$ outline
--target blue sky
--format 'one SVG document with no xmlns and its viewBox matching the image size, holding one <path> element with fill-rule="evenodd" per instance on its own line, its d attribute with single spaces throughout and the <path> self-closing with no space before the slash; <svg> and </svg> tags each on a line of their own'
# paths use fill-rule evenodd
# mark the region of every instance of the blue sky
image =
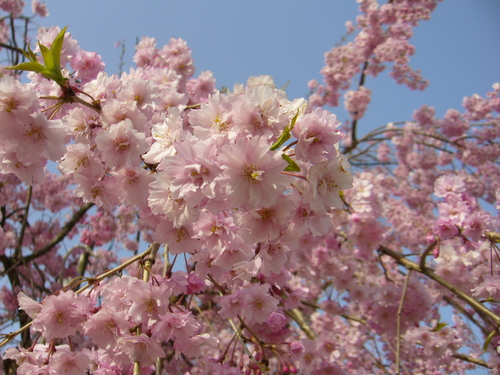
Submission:
<svg viewBox="0 0 500 375">
<path fill-rule="evenodd" d="M 106 0 L 66 1 L 46 0 L 50 15 L 44 19 L 37 19 L 42 26 L 69 26 L 68 30 L 84 49 L 96 51 L 103 57 L 108 73 L 118 73 L 119 51 L 114 45 L 117 41 L 126 39 L 125 71 L 133 66 L 132 57 L 136 40 L 144 36 L 155 37 L 159 46 L 166 44 L 171 37 L 183 37 L 192 49 L 197 72 L 211 70 L 217 80 L 217 87 L 227 86 L 231 88 L 235 82 L 244 83 L 250 75 L 271 74 L 279 87 L 289 82 L 286 90 L 290 99 L 307 95 L 307 82 L 313 78 L 321 80 L 319 72 L 323 64 L 323 54 L 340 41 L 345 32 L 345 20 L 355 20 L 357 13 L 356 0 L 318 0 L 307 2 L 292 0 L 216 0 L 212 1 L 200 0 L 177 1 L 169 0 L 130 1 L 126 0 Z M 439 4 L 430 21 L 422 22 L 411 39 L 417 50 L 410 66 L 421 70 L 431 85 L 423 92 L 411 91 L 397 84 L 384 73 L 381 77 L 367 80 L 366 86 L 373 91 L 372 104 L 360 125 L 362 133 L 388 122 L 410 119 L 412 111 L 424 104 L 433 105 L 441 117 L 448 108 L 460 108 L 463 97 L 477 93 L 481 95 L 491 90 L 491 85 L 500 80 L 500 0 L 446 0 Z M 333 110 L 342 121 L 348 118 L 343 108 Z"/>
</svg>

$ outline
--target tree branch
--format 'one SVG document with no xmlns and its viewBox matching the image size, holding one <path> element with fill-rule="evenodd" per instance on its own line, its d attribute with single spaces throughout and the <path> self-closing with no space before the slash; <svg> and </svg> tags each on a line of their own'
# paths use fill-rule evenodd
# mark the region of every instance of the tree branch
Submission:
<svg viewBox="0 0 500 375">
<path fill-rule="evenodd" d="M 41 249 L 29 255 L 22 258 L 22 262 L 25 263 L 35 259 L 46 254 L 51 250 L 64 239 L 67 235 L 75 226 L 78 222 L 85 214 L 94 204 L 92 203 L 87 203 L 78 210 L 73 216 L 62 228 L 61 232 L 56 235 L 48 244 Z"/>
<path fill-rule="evenodd" d="M 389 256 L 395 260 L 396 262 L 410 270 L 414 270 L 427 276 L 451 292 L 471 306 L 473 309 L 481 315 L 489 317 L 496 323 L 497 327 L 500 326 L 500 317 L 490 310 L 482 305 L 479 301 L 462 291 L 439 276 L 434 273 L 431 269 L 427 268 L 422 269 L 418 264 L 407 259 L 401 254 L 382 245 L 376 250 L 380 253 Z"/>
</svg>

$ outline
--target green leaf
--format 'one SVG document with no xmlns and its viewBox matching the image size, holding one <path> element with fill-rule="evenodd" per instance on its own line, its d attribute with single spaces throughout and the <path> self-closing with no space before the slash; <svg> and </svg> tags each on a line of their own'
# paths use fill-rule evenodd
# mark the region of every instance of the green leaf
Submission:
<svg viewBox="0 0 500 375">
<path fill-rule="evenodd" d="M 32 51 L 29 44 L 28 45 L 28 50 L 27 52 L 23 52 L 25 55 L 30 61 L 37 62 L 37 58 L 36 54 Z"/>
<path fill-rule="evenodd" d="M 38 43 L 45 63 L 46 70 L 42 73 L 45 78 L 55 81 L 58 85 L 62 86 L 64 80 L 59 63 L 56 64 L 53 54 L 52 50 L 45 46 Z M 60 56 L 58 55 L 56 60 L 60 61 Z"/>
<path fill-rule="evenodd" d="M 290 133 L 294 126 L 297 120 L 300 110 L 299 111 L 298 109 L 296 114 L 291 121 L 290 125 L 284 128 L 282 133 L 276 142 L 271 146 L 270 151 L 274 151 L 280 148 L 284 143 L 290 139 Z"/>
<path fill-rule="evenodd" d="M 440 331 L 440 330 L 448 325 L 447 323 L 443 322 L 437 322 L 436 326 L 432 329 L 432 332 L 436 332 Z"/>
<path fill-rule="evenodd" d="M 53 70 L 54 66 L 55 68 L 54 61 L 51 50 L 47 47 L 39 43 L 38 43 L 46 68 L 49 70 Z"/>
<path fill-rule="evenodd" d="M 283 131 L 283 132 L 275 143 L 271 146 L 270 150 L 273 151 L 274 151 L 280 148 L 289 138 L 290 140 L 290 131 L 288 127 L 284 127 L 286 128 Z"/>
<path fill-rule="evenodd" d="M 42 72 L 39 72 L 46 78 L 54 81 L 60 86 L 61 86 L 64 80 L 65 80 L 60 71 L 48 70 L 46 70 Z"/>
<path fill-rule="evenodd" d="M 33 71 L 39 73 L 46 71 L 46 67 L 37 62 L 27 62 L 19 64 L 9 67 L 5 68 L 8 69 L 16 70 Z"/>
<path fill-rule="evenodd" d="M 485 352 L 487 351 L 487 348 L 490 342 L 495 335 L 496 334 L 496 330 L 493 330 L 488 336 L 486 339 L 484 345 L 483 343 L 482 351 Z"/>
<path fill-rule="evenodd" d="M 60 57 L 65 34 L 68 27 L 66 25 L 56 37 L 53 42 L 51 49 L 52 54 L 55 66 L 59 68 L 60 70 Z"/>
<path fill-rule="evenodd" d="M 287 171 L 296 172 L 300 172 L 300 168 L 296 163 L 296 162 L 291 159 L 288 155 L 284 154 L 282 154 L 282 158 L 288 162 L 288 166 L 283 170 Z"/>
</svg>

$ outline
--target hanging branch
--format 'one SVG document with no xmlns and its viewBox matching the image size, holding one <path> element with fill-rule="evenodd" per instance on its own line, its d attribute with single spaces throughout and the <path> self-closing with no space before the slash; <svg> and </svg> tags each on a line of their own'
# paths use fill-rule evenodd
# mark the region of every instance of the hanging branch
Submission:
<svg viewBox="0 0 500 375">
<path fill-rule="evenodd" d="M 400 356 L 401 336 L 401 317 L 403 305 L 406 294 L 408 287 L 408 285 L 412 270 L 410 269 L 406 276 L 403 289 L 397 313 L 397 317 L 396 338 L 396 374 L 400 374 Z"/>
<path fill-rule="evenodd" d="M 25 263 L 33 260 L 48 253 L 50 251 L 58 244 L 63 240 L 79 221 L 94 204 L 92 203 L 87 203 L 78 210 L 68 222 L 64 225 L 59 233 L 45 246 L 41 249 L 33 253 L 22 258 L 22 262 Z"/>
<path fill-rule="evenodd" d="M 418 264 L 407 259 L 403 255 L 388 248 L 382 245 L 380 245 L 377 251 L 382 254 L 389 256 L 395 260 L 396 262 L 410 270 L 414 270 L 427 276 L 451 292 L 471 306 L 474 310 L 483 316 L 487 316 L 493 320 L 497 326 L 500 326 L 500 317 L 490 310 L 482 305 L 481 303 L 434 273 L 431 269 L 427 268 L 422 269 Z"/>
<path fill-rule="evenodd" d="M 84 278 L 88 283 L 83 287 L 76 291 L 75 294 L 80 294 L 91 286 L 93 286 L 97 284 L 104 279 L 117 273 L 121 271 L 130 265 L 150 255 L 155 248 L 158 249 L 160 245 L 153 243 L 147 250 L 140 254 L 132 258 L 120 265 L 111 270 L 107 271 L 96 277 L 92 278 Z M 15 331 L 5 335 L 5 337 L 0 343 L 0 348 L 4 346 L 9 342 L 16 336 L 25 332 L 29 332 L 32 322 L 28 322 L 30 323 L 25 324 L 19 329 Z M 149 267 L 151 267 L 152 263 L 148 263 L 153 257 L 147 258 L 145 264 L 149 264 Z M 81 277 L 79 277 L 73 281 L 81 282 Z M 75 282 L 70 282 L 69 285 L 70 286 Z M 19 310 L 23 312 L 25 310 Z M 149 270 L 148 273 L 149 276 Z"/>
</svg>

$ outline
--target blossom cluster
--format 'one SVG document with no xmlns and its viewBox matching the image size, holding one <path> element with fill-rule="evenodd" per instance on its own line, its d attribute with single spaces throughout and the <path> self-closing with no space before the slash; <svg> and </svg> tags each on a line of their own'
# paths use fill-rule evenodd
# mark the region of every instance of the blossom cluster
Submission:
<svg viewBox="0 0 500 375">
<path fill-rule="evenodd" d="M 145 38 L 138 44 L 135 57 L 138 67 L 120 77 L 107 75 L 98 56 L 81 50 L 76 41 L 67 33 L 62 44 L 62 67 L 69 63 L 75 73 L 70 75 L 63 70 L 73 91 L 81 94 L 81 100 L 93 98 L 86 107 L 78 103 L 53 107 L 52 101 L 65 94 L 57 84 L 30 72 L 31 83 L 24 85 L 7 74 L 0 81 L 5 128 L 2 161 L 4 174 L 11 173 L 27 184 L 43 182 L 46 159 L 58 162 L 59 169 L 73 186 L 75 196 L 98 207 L 98 212 L 87 220 L 88 228 L 81 232 L 81 242 L 91 249 L 111 241 L 118 232 L 112 212 L 119 206 L 137 215 L 136 225 L 158 244 L 166 244 L 170 255 L 188 254 L 191 265 L 187 271 L 164 276 L 154 275 L 152 283 L 125 276 L 93 289 L 88 295 L 76 295 L 70 290 L 47 296 L 39 303 L 20 293 L 20 306 L 33 320 L 33 330 L 47 341 L 48 356 L 40 347 L 31 353 L 10 349 L 6 356 L 20 363 L 19 374 L 34 371 L 55 371 L 63 366 L 68 374 L 91 368 L 97 374 L 110 370 L 128 371 L 135 361 L 145 368 L 167 355 L 161 344 L 173 343 L 175 357 L 197 358 L 216 348 L 219 339 L 207 330 L 182 301 L 214 287 L 221 288 L 220 319 L 243 319 L 241 323 L 250 330 L 284 332 L 289 321 L 284 310 L 297 307 L 296 291 L 302 288 L 289 286 L 292 276 L 287 270 L 288 254 L 300 246 L 299 235 L 309 232 L 321 236 L 331 229 L 331 216 L 345 206 L 339 194 L 353 185 L 349 165 L 339 151 L 340 123 L 334 115 L 320 108 L 306 113 L 307 102 L 303 99 L 289 100 L 268 76 L 252 77 L 246 85 L 235 85 L 233 92 L 222 93 L 214 89 L 215 81 L 209 71 L 194 80 L 190 50 L 183 40 L 173 39 L 162 49 L 156 48 L 153 38 Z M 78 333 L 85 337 L 71 361 L 53 353 L 67 350 L 65 345 L 52 349 L 50 343 Z M 61 29 L 51 28 L 39 34 L 40 45 L 51 46 Z M 19 145 L 29 143 L 33 153 L 21 153 Z M 88 251 L 83 245 L 74 253 L 83 255 Z"/>
<path fill-rule="evenodd" d="M 403 0 L 399 1 L 393 1 L 382 4 L 375 0 L 361 0 L 359 9 L 361 13 L 357 18 L 355 24 L 349 21 L 345 24 L 348 36 L 357 33 L 352 41 L 335 47 L 325 53 L 325 66 L 320 70 L 326 84 L 320 86 L 316 81 L 312 86 L 312 94 L 309 100 L 316 105 L 323 105 L 338 106 L 341 92 L 349 87 L 354 77 L 358 74 L 376 76 L 387 68 L 387 64 L 392 64 L 390 75 L 397 83 L 407 85 L 410 89 L 424 90 L 428 83 L 421 75 L 419 71 L 412 69 L 409 65 L 410 58 L 416 51 L 409 41 L 413 34 L 413 28 L 417 26 L 421 20 L 429 20 L 432 12 L 436 7 L 440 0 L 420 1 Z M 350 111 L 353 119 L 360 119 L 364 111 L 351 109 L 352 105 L 363 107 L 363 103 L 368 99 L 366 89 L 362 85 L 346 93 L 344 98 L 349 104 L 345 108 Z"/>
</svg>

